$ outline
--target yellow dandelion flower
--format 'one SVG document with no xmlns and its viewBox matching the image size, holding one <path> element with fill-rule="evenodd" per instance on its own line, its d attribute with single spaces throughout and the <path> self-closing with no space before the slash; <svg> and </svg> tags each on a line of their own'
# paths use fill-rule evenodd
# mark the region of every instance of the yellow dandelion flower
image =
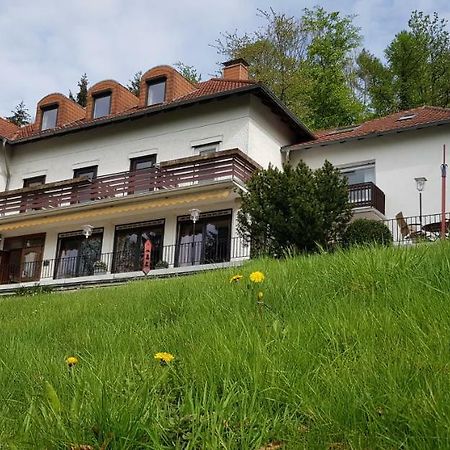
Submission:
<svg viewBox="0 0 450 450">
<path fill-rule="evenodd" d="M 75 365 L 79 362 L 77 358 L 73 356 L 66 358 L 66 362 L 69 367 L 71 367 Z"/>
<path fill-rule="evenodd" d="M 259 291 L 257 295 L 258 299 L 258 300 L 262 300 L 264 296 L 264 293 L 261 291 Z"/>
<path fill-rule="evenodd" d="M 264 281 L 265 277 L 265 276 L 262 272 L 258 271 L 257 271 L 250 273 L 250 281 L 254 282 L 255 283 L 260 283 Z"/>
<path fill-rule="evenodd" d="M 154 359 L 159 360 L 160 362 L 165 364 L 170 362 L 176 358 L 170 353 L 166 352 L 159 352 L 154 355 Z"/>
<path fill-rule="evenodd" d="M 236 275 L 235 275 L 230 278 L 230 283 L 235 283 L 239 281 L 243 278 L 243 275 L 238 275 L 240 274 Z"/>
</svg>

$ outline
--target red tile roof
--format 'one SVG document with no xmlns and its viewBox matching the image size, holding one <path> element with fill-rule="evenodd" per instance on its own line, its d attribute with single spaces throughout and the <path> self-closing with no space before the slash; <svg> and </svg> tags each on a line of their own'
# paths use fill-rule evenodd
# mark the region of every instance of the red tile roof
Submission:
<svg viewBox="0 0 450 450">
<path fill-rule="evenodd" d="M 289 151 L 319 146 L 329 145 L 355 139 L 364 139 L 394 132 L 406 131 L 406 130 L 436 125 L 440 123 L 450 123 L 450 108 L 445 108 L 426 106 L 421 107 L 399 112 L 383 117 L 364 122 L 358 125 L 326 130 L 322 130 L 315 133 L 316 139 L 303 142 L 285 147 L 284 149 Z"/>
<path fill-rule="evenodd" d="M 14 136 L 19 129 L 19 127 L 11 122 L 7 120 L 0 117 L 0 137 L 3 137 L 8 139 Z"/>
<path fill-rule="evenodd" d="M 32 124 L 19 128 L 13 136 L 9 136 L 12 142 L 32 138 L 39 138 L 52 135 L 59 131 L 76 129 L 99 123 L 109 122 L 115 119 L 131 117 L 140 113 L 155 111 L 177 105 L 179 103 L 200 100 L 204 97 L 234 91 L 254 85 L 259 85 L 256 82 L 247 80 L 232 80 L 214 78 L 197 84 L 197 89 L 190 93 L 176 98 L 169 102 L 159 105 L 140 107 L 136 106 L 119 113 L 96 119 L 89 119 L 87 118 L 75 121 L 49 130 L 41 131 L 38 124 Z"/>
</svg>

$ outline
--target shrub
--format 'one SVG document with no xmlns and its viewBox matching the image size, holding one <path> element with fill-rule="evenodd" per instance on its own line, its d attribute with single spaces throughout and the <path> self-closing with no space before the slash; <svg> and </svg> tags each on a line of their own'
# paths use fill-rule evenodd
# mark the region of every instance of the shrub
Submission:
<svg viewBox="0 0 450 450">
<path fill-rule="evenodd" d="M 357 219 L 349 224 L 342 237 L 342 242 L 345 248 L 354 245 L 368 245 L 373 244 L 386 245 L 390 245 L 393 240 L 392 235 L 388 227 L 381 221 L 365 219 Z"/>
</svg>

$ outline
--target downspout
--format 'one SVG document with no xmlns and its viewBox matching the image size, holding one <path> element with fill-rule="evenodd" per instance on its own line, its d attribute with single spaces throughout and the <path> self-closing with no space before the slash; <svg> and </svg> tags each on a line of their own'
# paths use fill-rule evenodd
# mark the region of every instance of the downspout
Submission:
<svg viewBox="0 0 450 450">
<path fill-rule="evenodd" d="M 2 138 L 2 143 L 3 155 L 5 163 L 6 176 L 5 191 L 9 190 L 10 180 L 11 176 L 9 166 L 7 152 L 6 148 L 7 140 L 6 138 Z"/>
</svg>

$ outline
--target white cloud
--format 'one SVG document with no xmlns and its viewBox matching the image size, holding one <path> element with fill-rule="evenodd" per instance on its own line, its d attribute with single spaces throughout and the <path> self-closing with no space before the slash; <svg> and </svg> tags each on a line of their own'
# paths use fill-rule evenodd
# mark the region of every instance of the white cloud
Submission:
<svg viewBox="0 0 450 450">
<path fill-rule="evenodd" d="M 251 31 L 262 24 L 256 13 L 257 7 L 266 9 L 272 5 L 276 10 L 299 15 L 303 7 L 313 7 L 317 1 L 304 0 L 299 7 L 298 0 L 229 0 L 225 2 L 214 2 L 203 0 L 161 2 L 144 0 L 73 0 L 69 2 L 58 0 L 41 0 L 37 3 L 26 0 L 0 0 L 0 27 L 2 34 L 0 45 L 1 64 L 0 75 L 0 115 L 8 115 L 11 109 L 23 99 L 33 114 L 37 102 L 48 93 L 57 91 L 67 94 L 69 89 L 75 90 L 80 77 L 85 71 L 92 83 L 111 77 L 125 84 L 137 70 L 146 70 L 158 64 L 172 64 L 180 60 L 197 67 L 205 79 L 217 69 L 216 62 L 222 59 L 210 45 L 225 30 Z M 442 17 L 450 17 L 450 8 L 445 1 L 409 0 L 407 9 L 403 0 L 345 0 L 338 3 L 329 0 L 321 2 L 326 9 L 340 9 L 344 14 L 355 13 L 359 15 L 356 20 L 366 37 L 366 44 L 378 54 L 392 38 L 396 31 L 404 27 L 412 9 L 437 10 Z"/>
</svg>

